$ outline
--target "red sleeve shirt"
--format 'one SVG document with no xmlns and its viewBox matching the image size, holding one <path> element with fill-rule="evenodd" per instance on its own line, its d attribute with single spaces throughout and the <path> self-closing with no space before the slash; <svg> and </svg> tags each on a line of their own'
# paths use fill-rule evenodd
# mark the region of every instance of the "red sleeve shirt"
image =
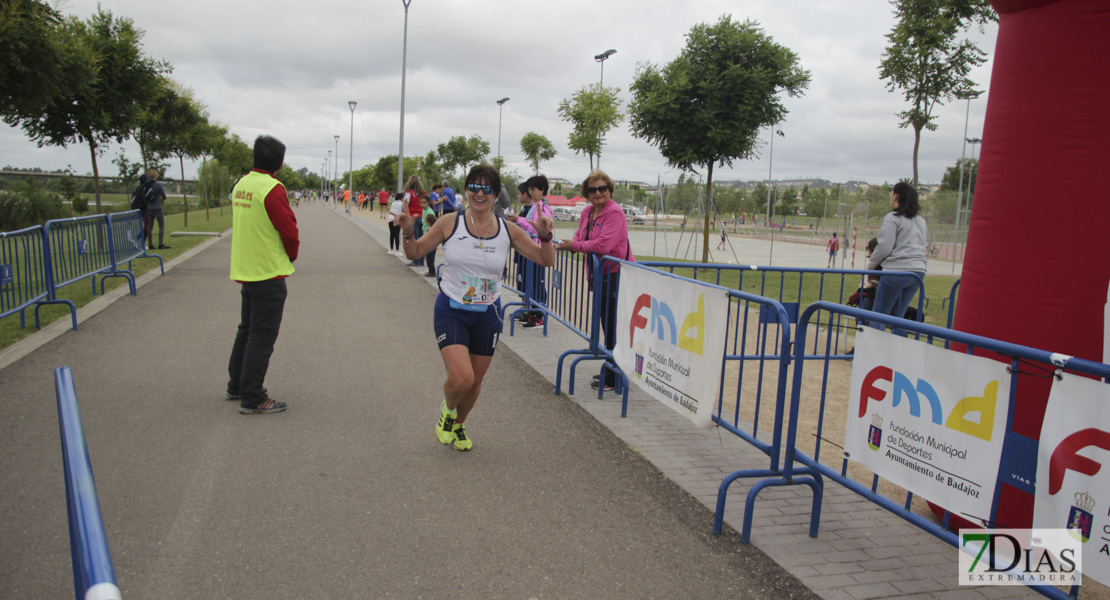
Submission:
<svg viewBox="0 0 1110 600">
<path fill-rule="evenodd" d="M 420 219 L 423 213 L 423 209 L 420 205 L 420 197 L 414 192 L 405 192 L 408 199 L 408 213 L 415 219 Z"/>
<path fill-rule="evenodd" d="M 276 185 L 265 198 L 264 203 L 269 219 L 279 234 L 286 252 L 291 262 L 297 260 L 299 249 L 299 233 L 295 215 L 290 206 L 284 185 Z"/>
</svg>

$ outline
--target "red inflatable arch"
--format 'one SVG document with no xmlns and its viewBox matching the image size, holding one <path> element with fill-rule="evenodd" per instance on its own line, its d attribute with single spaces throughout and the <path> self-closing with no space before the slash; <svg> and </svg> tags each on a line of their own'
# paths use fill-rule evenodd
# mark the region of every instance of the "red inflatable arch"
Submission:
<svg viewBox="0 0 1110 600">
<path fill-rule="evenodd" d="M 1110 70 L 1110 3 L 1105 0 L 991 0 L 1000 18 L 983 135 L 980 169 L 954 326 L 958 330 L 1096 361 L 1102 361 L 1104 307 L 1110 275 Z M 1038 440 L 1051 380 L 1047 378 L 1022 377 L 1011 431 Z M 1032 523 L 1033 496 L 1003 483 L 996 522 L 1005 527 L 1024 528 Z"/>
</svg>

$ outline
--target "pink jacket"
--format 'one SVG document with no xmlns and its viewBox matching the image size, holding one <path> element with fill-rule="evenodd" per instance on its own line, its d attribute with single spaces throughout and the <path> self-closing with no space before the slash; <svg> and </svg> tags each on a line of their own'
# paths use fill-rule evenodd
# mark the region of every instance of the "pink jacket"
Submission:
<svg viewBox="0 0 1110 600">
<path fill-rule="evenodd" d="M 627 224 L 624 212 L 616 202 L 611 200 L 602 208 L 600 216 L 593 218 L 593 205 L 583 210 L 578 228 L 574 236 L 571 247 L 575 251 L 610 256 L 632 262 L 636 262 L 630 247 Z M 602 272 L 608 274 L 619 270 L 619 263 L 606 262 Z"/>
<path fill-rule="evenodd" d="M 538 238 L 538 234 L 532 223 L 537 222 L 542 215 L 553 219 L 553 210 L 544 202 L 539 202 L 534 202 L 529 206 L 533 207 L 527 220 L 521 216 L 517 216 L 516 223 L 530 235 L 534 239 Z"/>
</svg>

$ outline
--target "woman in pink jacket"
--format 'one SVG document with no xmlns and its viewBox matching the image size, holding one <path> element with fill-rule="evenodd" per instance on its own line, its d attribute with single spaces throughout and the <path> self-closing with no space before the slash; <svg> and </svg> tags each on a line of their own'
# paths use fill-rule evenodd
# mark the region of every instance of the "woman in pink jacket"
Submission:
<svg viewBox="0 0 1110 600">
<path fill-rule="evenodd" d="M 589 174 L 580 187 L 580 194 L 589 200 L 590 206 L 583 210 L 577 230 L 572 240 L 558 245 L 555 249 L 595 254 L 599 256 L 609 256 L 633 262 L 635 258 L 630 247 L 627 224 L 623 209 L 612 198 L 613 180 L 602 170 L 595 170 Z M 602 265 L 602 283 L 600 309 L 600 317 L 605 337 L 605 347 L 611 351 L 616 346 L 616 326 L 617 296 L 619 288 L 619 263 L 604 261 Z M 602 384 L 606 390 L 613 388 L 617 378 L 612 371 L 608 371 L 604 383 L 595 380 L 592 385 L 595 390 Z M 590 282 L 594 281 L 590 272 Z"/>
</svg>

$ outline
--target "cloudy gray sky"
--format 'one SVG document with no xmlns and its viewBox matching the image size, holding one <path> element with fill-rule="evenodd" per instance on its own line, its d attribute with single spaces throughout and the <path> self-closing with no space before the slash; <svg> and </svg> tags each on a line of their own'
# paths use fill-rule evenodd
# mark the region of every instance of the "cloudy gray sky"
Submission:
<svg viewBox="0 0 1110 600">
<path fill-rule="evenodd" d="M 589 171 L 589 159 L 566 148 L 570 125 L 557 118 L 557 103 L 602 74 L 593 56 L 610 48 L 618 50 L 604 65 L 605 85 L 619 86 L 626 106 L 637 62 L 666 63 L 678 55 L 691 26 L 730 14 L 737 20 L 753 19 L 777 42 L 794 50 L 813 79 L 803 98 L 787 98 L 788 117 L 778 126 L 786 135 L 774 142 L 773 179 L 820 177 L 832 180 L 894 181 L 912 175 L 913 130 L 899 128 L 896 113 L 907 107 L 899 94 L 887 92 L 878 76 L 878 63 L 894 20 L 887 0 L 412 0 L 409 11 L 404 147 L 406 156 L 422 155 L 455 135 L 481 135 L 497 154 L 499 114 L 496 100 L 509 96 L 501 117 L 500 148 L 509 170 L 528 173 L 518 142 L 530 130 L 550 138 L 560 154 L 541 166 L 546 175 L 578 180 Z M 287 144 L 287 164 L 319 171 L 337 133 L 341 174 L 352 155 L 356 168 L 398 151 L 401 68 L 404 9 L 402 0 L 316 0 L 312 2 L 213 0 L 169 3 L 140 0 L 100 0 L 106 11 L 131 18 L 145 33 L 145 53 L 173 64 L 173 78 L 192 89 L 213 117 L 249 142 L 260 133 L 274 134 Z M 616 179 L 673 181 L 680 174 L 668 166 L 654 147 L 629 135 L 626 122 L 609 135 L 601 165 Z M 936 108 L 939 130 L 924 134 L 920 151 L 921 181 L 938 183 L 945 167 L 959 159 L 967 104 L 961 101 Z M 38 148 L 20 131 L 0 124 L 0 165 L 92 171 L 87 147 Z M 769 158 L 766 145 L 757 159 L 737 162 L 732 169 L 715 169 L 715 179 L 767 179 Z M 970 104 L 968 138 L 981 135 L 992 60 L 971 74 L 987 94 Z M 61 10 L 86 19 L 96 8 L 97 0 L 67 0 Z M 993 58 L 997 27 L 971 36 Z M 100 160 L 101 173 L 115 174 L 115 145 Z M 347 100 L 355 100 L 353 153 L 349 152 L 351 121 Z M 138 157 L 135 146 L 124 144 L 132 161 Z M 196 167 L 186 163 L 186 175 L 192 178 Z"/>
</svg>

